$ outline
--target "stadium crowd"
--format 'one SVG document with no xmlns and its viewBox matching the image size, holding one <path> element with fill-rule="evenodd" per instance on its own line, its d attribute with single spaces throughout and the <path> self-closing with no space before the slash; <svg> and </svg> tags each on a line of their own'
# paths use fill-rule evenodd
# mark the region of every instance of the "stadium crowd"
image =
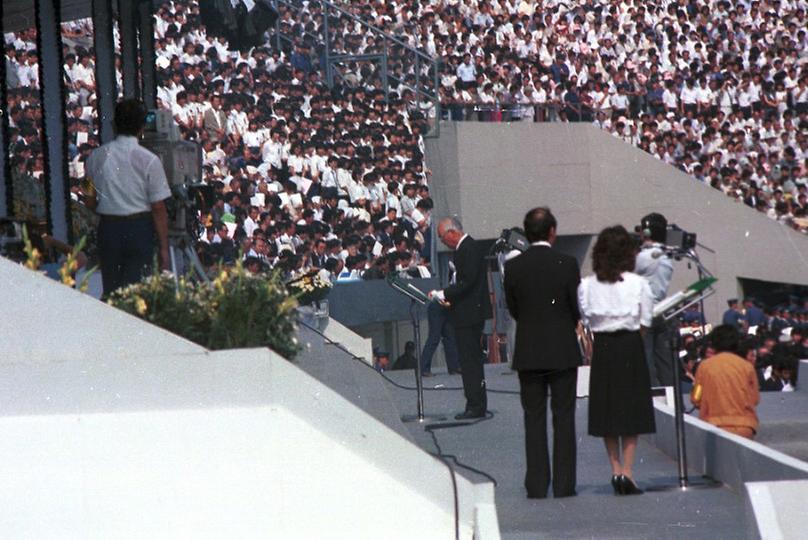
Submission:
<svg viewBox="0 0 808 540">
<path fill-rule="evenodd" d="M 589 0 L 577 2 L 516 0 L 379 1 L 361 0 L 343 3 L 346 9 L 444 61 L 439 91 L 447 113 L 453 118 L 562 120 L 591 122 L 751 207 L 802 232 L 808 232 L 808 164 L 808 92 L 806 14 L 808 3 L 803 0 L 774 0 L 734 2 L 723 0 Z"/>
<path fill-rule="evenodd" d="M 589 0 L 577 2 L 514 0 L 357 0 L 341 3 L 344 9 L 440 61 L 439 88 L 430 88 L 430 67 L 393 47 L 389 95 L 382 90 L 380 72 L 374 63 L 341 65 L 341 83 L 330 90 L 322 75 L 323 7 L 317 2 L 300 2 L 295 11 L 279 3 L 281 29 L 295 41 L 282 50 L 270 45 L 240 52 L 230 50 L 226 40 L 207 35 L 195 0 L 174 0 L 159 7 L 155 21 L 155 42 L 159 106 L 170 110 L 185 139 L 198 141 L 203 149 L 204 182 L 213 187 L 213 205 L 203 217 L 198 253 L 205 264 L 232 263 L 241 253 L 249 269 L 279 268 L 290 278 L 313 271 L 330 280 L 381 278 L 393 271 L 417 277 L 430 275 L 431 231 L 430 170 L 426 167 L 423 138 L 437 112 L 413 93 L 416 80 L 439 96 L 445 116 L 454 119 L 573 121 L 590 122 L 786 225 L 808 233 L 808 104 L 806 0 L 773 0 L 731 3 L 723 0 Z M 5 34 L 9 121 L 17 216 L 44 219 L 43 159 L 35 30 Z M 795 383 L 794 359 L 806 357 L 807 306 L 771 309 L 752 322 L 749 308 L 734 321 L 747 334 L 742 355 L 756 364 L 762 388 L 787 389 Z M 91 21 L 83 20 L 63 24 L 70 172 L 77 193 L 86 157 L 97 144 Z M 345 14 L 329 10 L 334 53 L 374 54 L 387 46 Z M 687 365 L 691 376 L 710 351 L 709 342 L 686 336 Z M 792 328 L 789 341 L 781 340 L 783 328 Z"/>
</svg>

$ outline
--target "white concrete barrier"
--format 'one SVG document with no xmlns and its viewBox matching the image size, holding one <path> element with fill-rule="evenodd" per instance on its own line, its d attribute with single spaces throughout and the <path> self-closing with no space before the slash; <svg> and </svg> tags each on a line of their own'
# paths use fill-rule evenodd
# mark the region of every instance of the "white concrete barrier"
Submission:
<svg viewBox="0 0 808 540">
<path fill-rule="evenodd" d="M 327 339 L 339 344 L 344 347 L 353 355 L 363 360 L 370 365 L 373 365 L 373 353 L 372 340 L 367 338 L 360 336 L 333 318 L 329 318 L 323 332 Z"/>
<path fill-rule="evenodd" d="M 0 320 L 5 321 L 0 346 L 0 474 L 4 487 L 0 495 L 0 527 L 3 537 L 53 538 L 122 537 L 143 538 L 212 537 L 333 538 L 450 538 L 455 536 L 455 493 L 450 472 L 445 465 L 267 348 L 211 352 L 0 258 Z M 499 539 L 493 484 L 474 485 L 458 475 L 455 479 L 460 537 Z"/>
<path fill-rule="evenodd" d="M 747 483 L 744 495 L 749 523 L 749 538 L 760 538 L 764 540 L 775 540 L 800 539 L 805 538 L 808 531 L 808 515 L 805 511 L 808 489 L 808 481 L 756 482 Z"/>
</svg>

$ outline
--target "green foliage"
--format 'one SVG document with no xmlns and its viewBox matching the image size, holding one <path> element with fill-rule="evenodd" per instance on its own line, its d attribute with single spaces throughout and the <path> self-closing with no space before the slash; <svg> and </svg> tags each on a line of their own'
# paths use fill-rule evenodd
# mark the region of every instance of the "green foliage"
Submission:
<svg viewBox="0 0 808 540">
<path fill-rule="evenodd" d="M 296 300 L 288 294 L 277 273 L 253 275 L 239 264 L 232 268 L 222 269 L 210 285 L 180 278 L 178 285 L 170 273 L 155 273 L 140 282 L 113 292 L 108 301 L 112 305 L 212 350 L 267 346 L 288 359 L 292 359 L 300 349 L 296 337 Z"/>
</svg>

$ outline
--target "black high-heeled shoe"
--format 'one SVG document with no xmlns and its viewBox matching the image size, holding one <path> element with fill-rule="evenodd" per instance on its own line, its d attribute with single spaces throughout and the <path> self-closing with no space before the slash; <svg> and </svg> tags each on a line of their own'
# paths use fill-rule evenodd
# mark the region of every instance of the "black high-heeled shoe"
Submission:
<svg viewBox="0 0 808 540">
<path fill-rule="evenodd" d="M 611 484 L 614 490 L 615 495 L 622 495 L 622 484 L 620 479 L 620 475 L 613 475 L 611 478 Z"/>
<path fill-rule="evenodd" d="M 621 490 L 623 495 L 637 495 L 642 494 L 645 492 L 639 488 L 633 480 L 624 475 L 620 475 L 620 479 L 619 482 L 621 486 Z"/>
</svg>

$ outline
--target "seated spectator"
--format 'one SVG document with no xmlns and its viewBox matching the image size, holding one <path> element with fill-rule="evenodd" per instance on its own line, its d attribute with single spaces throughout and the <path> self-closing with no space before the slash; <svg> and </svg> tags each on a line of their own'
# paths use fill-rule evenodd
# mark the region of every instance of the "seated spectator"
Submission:
<svg viewBox="0 0 808 540">
<path fill-rule="evenodd" d="M 737 355 L 739 347 L 739 335 L 737 329 L 729 325 L 721 325 L 714 329 L 709 338 L 711 345 L 717 354 L 701 362 L 696 372 L 694 384 L 691 394 L 691 401 L 699 410 L 699 418 L 729 432 L 746 438 L 753 439 L 758 428 L 758 420 L 755 409 L 759 401 L 759 390 L 757 377 L 753 366 L 743 358 Z"/>
<path fill-rule="evenodd" d="M 795 389 L 795 383 L 794 378 L 796 370 L 796 361 L 791 357 L 784 353 L 774 354 L 773 362 L 762 371 L 760 390 L 768 392 L 793 392 Z"/>
<path fill-rule="evenodd" d="M 394 370 L 413 370 L 416 368 L 415 345 L 413 341 L 407 341 L 405 345 L 405 352 L 397 358 L 392 368 Z"/>
</svg>

